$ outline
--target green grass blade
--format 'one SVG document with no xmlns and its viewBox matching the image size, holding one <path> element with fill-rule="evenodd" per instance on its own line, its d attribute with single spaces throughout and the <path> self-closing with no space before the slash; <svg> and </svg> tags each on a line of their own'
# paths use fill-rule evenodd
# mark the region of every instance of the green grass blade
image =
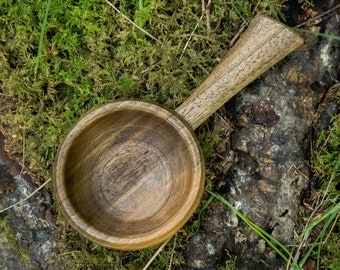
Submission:
<svg viewBox="0 0 340 270">
<path fill-rule="evenodd" d="M 47 20 L 50 9 L 51 4 L 51 0 L 48 0 L 46 8 L 43 22 L 40 34 L 39 44 L 38 51 L 35 63 L 34 74 L 35 75 L 36 75 L 39 67 L 39 64 L 42 51 L 43 41 L 45 33 L 46 26 L 47 24 Z"/>
<path fill-rule="evenodd" d="M 287 262 L 288 262 L 291 252 L 281 243 L 274 237 L 268 233 L 259 226 L 255 224 L 252 222 L 239 211 L 234 207 L 225 199 L 220 195 L 214 193 L 210 191 L 208 191 L 209 193 L 219 200 L 228 207 L 240 218 L 255 232 L 264 240 L 265 240 L 268 245 L 280 256 Z M 293 266 L 296 268 L 297 264 L 296 262 L 293 262 Z"/>
<path fill-rule="evenodd" d="M 268 4 L 269 8 L 274 15 L 276 19 L 276 20 L 280 20 L 279 19 L 277 12 L 271 3 L 270 0 L 266 0 L 267 4 Z"/>
<path fill-rule="evenodd" d="M 300 32 L 304 32 L 305 33 L 319 36 L 331 39 L 334 39 L 340 41 L 340 36 L 332 35 L 333 34 L 328 34 L 317 32 L 312 31 L 304 29 L 300 29 L 300 28 L 299 28 L 294 27 L 290 29 Z"/>
<path fill-rule="evenodd" d="M 336 205 L 326 212 L 319 218 L 315 220 L 304 229 L 300 236 L 301 239 L 308 231 L 309 231 L 316 226 L 325 219 L 331 215 L 333 215 L 335 213 L 339 213 L 340 211 L 340 203 L 337 203 Z M 336 202 L 337 198 L 337 196 L 335 199 Z"/>
<path fill-rule="evenodd" d="M 234 10 L 244 23 L 247 24 L 247 21 L 246 20 L 242 15 L 238 8 L 236 3 L 233 2 L 233 8 Z"/>
<path fill-rule="evenodd" d="M 231 209 L 249 226 L 257 233 L 264 237 L 268 238 L 266 239 L 271 239 L 273 242 L 277 244 L 289 255 L 291 253 L 285 248 L 286 247 L 279 242 L 279 241 L 264 230 L 259 226 L 255 224 L 246 217 L 239 211 L 226 200 L 221 195 L 210 192 L 208 193 L 210 193 L 227 206 Z"/>
<path fill-rule="evenodd" d="M 194 233 L 194 234 L 198 234 L 197 233 L 200 228 L 201 222 L 201 217 L 203 213 L 209 206 L 215 198 L 212 194 L 200 210 L 198 214 L 198 224 L 197 228 Z"/>
<path fill-rule="evenodd" d="M 288 256 L 289 257 L 291 253 L 283 244 L 274 237 L 268 233 L 260 227 L 258 225 L 254 224 L 252 225 L 258 230 L 259 234 L 262 238 L 266 237 L 270 243 L 274 243 L 282 249 Z M 281 253 L 281 250 L 277 249 L 276 245 L 274 249 L 279 255 Z M 287 261 L 289 259 L 285 256 L 287 255 L 280 255 L 282 257 Z"/>
<path fill-rule="evenodd" d="M 333 222 L 336 218 L 339 213 L 340 212 L 333 212 L 326 221 L 324 225 L 322 230 L 317 238 L 314 242 L 310 247 L 305 255 L 301 260 L 299 263 L 299 268 L 303 268 L 302 267 L 310 256 L 310 255 L 314 248 L 317 244 L 319 245 L 318 252 L 319 255 L 321 253 L 322 241 L 329 227 Z"/>
<path fill-rule="evenodd" d="M 273 5 L 270 0 L 266 0 L 267 3 L 270 10 L 274 15 L 276 19 L 276 20 L 280 21 L 280 19 L 284 21 L 286 21 L 286 20 L 282 13 L 279 12 L 281 11 L 276 10 L 274 6 Z"/>
<path fill-rule="evenodd" d="M 320 268 L 320 261 L 321 253 L 321 249 L 323 245 L 321 244 L 320 243 L 317 254 L 317 270 L 321 269 Z M 333 222 L 333 218 L 331 218 L 330 218 L 333 223 L 334 226 L 337 223 L 340 213 L 337 213 L 336 217 L 334 214 L 335 218 Z M 320 240 L 321 240 L 321 243 L 323 242 L 323 237 L 325 233 L 322 233 L 322 236 Z M 326 230 L 328 227 L 327 225 L 327 227 L 325 230 L 326 233 Z M 330 230 L 329 234 L 331 232 Z M 331 216 L 333 217 L 333 215 Z"/>
</svg>

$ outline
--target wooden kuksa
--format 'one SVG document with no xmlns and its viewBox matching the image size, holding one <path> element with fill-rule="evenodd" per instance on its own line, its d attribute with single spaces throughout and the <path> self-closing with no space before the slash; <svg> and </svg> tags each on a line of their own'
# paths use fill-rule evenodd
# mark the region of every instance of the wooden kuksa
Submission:
<svg viewBox="0 0 340 270">
<path fill-rule="evenodd" d="M 191 216 L 199 204 L 204 186 L 204 162 L 201 150 L 192 131 L 201 124 L 214 112 L 228 100 L 265 71 L 303 43 L 303 39 L 280 23 L 263 16 L 257 16 L 236 44 L 208 77 L 188 99 L 173 112 L 161 106 L 141 101 L 120 101 L 108 103 L 93 110 L 83 116 L 67 135 L 59 147 L 54 168 L 53 180 L 56 199 L 64 215 L 73 227 L 89 239 L 101 245 L 122 250 L 133 250 L 148 247 L 164 241 L 173 235 Z"/>
</svg>

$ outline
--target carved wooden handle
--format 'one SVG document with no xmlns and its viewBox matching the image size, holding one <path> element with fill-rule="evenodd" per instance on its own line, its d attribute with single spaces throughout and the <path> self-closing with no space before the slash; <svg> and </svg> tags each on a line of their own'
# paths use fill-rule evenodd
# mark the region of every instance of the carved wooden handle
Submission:
<svg viewBox="0 0 340 270">
<path fill-rule="evenodd" d="M 253 20 L 249 27 L 228 54 L 205 80 L 186 101 L 181 104 L 176 110 L 191 125 L 194 130 L 200 125 L 221 106 L 246 86 L 287 55 L 303 43 L 303 39 L 297 34 L 289 29 L 284 25 L 270 18 L 260 15 Z"/>
</svg>

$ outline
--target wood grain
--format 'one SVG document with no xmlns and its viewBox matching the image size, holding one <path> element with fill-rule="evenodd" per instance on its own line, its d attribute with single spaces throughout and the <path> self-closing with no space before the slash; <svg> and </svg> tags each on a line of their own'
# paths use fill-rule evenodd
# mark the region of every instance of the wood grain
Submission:
<svg viewBox="0 0 340 270">
<path fill-rule="evenodd" d="M 64 215 L 77 230 L 95 242 L 108 247 L 126 250 L 140 249 L 164 241 L 180 228 L 192 214 L 198 205 L 204 188 L 204 162 L 200 148 L 190 127 L 178 116 L 166 109 L 150 103 L 138 101 L 122 101 L 107 104 L 91 112 L 81 119 L 66 137 L 58 153 L 54 175 L 55 193 Z"/>
<path fill-rule="evenodd" d="M 270 18 L 260 15 L 255 18 L 246 31 L 227 55 L 200 86 L 196 89 L 194 93 L 175 110 L 185 118 L 188 123 L 195 129 L 199 126 L 212 114 L 232 97 L 271 67 L 303 43 L 303 39 L 297 34 L 289 29 L 284 25 Z"/>
</svg>

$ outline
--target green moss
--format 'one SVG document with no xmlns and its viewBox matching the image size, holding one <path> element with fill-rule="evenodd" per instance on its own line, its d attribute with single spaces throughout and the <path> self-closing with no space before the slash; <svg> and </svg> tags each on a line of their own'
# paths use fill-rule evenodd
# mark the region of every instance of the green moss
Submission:
<svg viewBox="0 0 340 270">
<path fill-rule="evenodd" d="M 17 251 L 20 255 L 22 260 L 25 264 L 28 264 L 30 262 L 30 258 L 28 252 L 19 247 L 19 245 L 17 244 L 15 235 L 13 233 L 9 223 L 9 218 L 10 217 L 6 216 L 0 219 L 0 234 L 4 236 L 7 240 L 8 247 L 13 249 Z M 1 206 L 0 209 L 2 208 Z"/>
<path fill-rule="evenodd" d="M 234 256 L 234 257 L 230 259 L 225 262 L 225 268 L 221 269 L 222 270 L 234 270 L 238 269 L 236 267 L 237 256 Z"/>
<path fill-rule="evenodd" d="M 0 99 L 0 108 L 10 105 L 11 109 L 0 113 L 0 121 L 6 128 L 8 141 L 12 154 L 21 155 L 25 150 L 26 164 L 36 175 L 42 181 L 51 177 L 52 166 L 59 143 L 70 128 L 82 115 L 93 107 L 115 99 L 130 98 L 156 101 L 172 109 L 176 108 L 204 79 L 226 53 L 230 41 L 257 12 L 272 15 L 274 10 L 279 11 L 284 1 L 280 0 L 265 1 L 267 0 L 227 1 L 213 0 L 210 9 L 210 29 L 206 26 L 205 19 L 201 20 L 202 8 L 200 1 L 171 1 L 161 0 L 112 2 L 117 4 L 117 8 L 136 23 L 158 39 L 159 43 L 151 39 L 132 25 L 102 0 L 78 0 L 52 1 L 42 42 L 38 70 L 36 66 L 40 33 L 45 15 L 47 1 L 37 0 L 26 0 L 18 1 L 6 0 L 0 2 L 0 71 L 1 94 Z M 141 269 L 152 256 L 157 248 L 152 248 L 136 252 L 123 252 L 111 250 L 97 246 L 81 237 L 59 217 L 58 226 L 60 230 L 60 260 L 69 264 L 69 269 L 79 269 L 91 267 L 103 269 Z M 171 260 L 174 267 L 183 263 L 181 251 L 187 240 L 192 234 L 195 220 L 191 220 L 178 234 L 176 242 L 172 239 L 152 265 L 153 269 L 163 269 Z M 197 131 L 207 161 L 217 138 L 215 132 L 209 132 L 206 124 Z M 184 49 L 190 37 L 189 47 Z M 214 178 L 209 174 L 208 179 Z M 59 216 L 58 210 L 54 215 Z M 207 186 L 211 186 L 210 179 Z"/>
<path fill-rule="evenodd" d="M 326 199 L 320 207 L 319 212 L 327 213 L 328 210 L 333 206 L 340 203 L 339 199 L 340 197 L 340 114 L 332 115 L 331 124 L 326 130 L 322 130 L 315 143 L 312 160 L 314 172 L 319 181 L 318 189 L 315 192 Z M 323 245 L 320 254 L 315 252 L 314 256 L 320 259 L 321 265 L 326 269 L 340 269 L 340 261 L 336 258 L 340 258 L 339 238 L 340 240 L 340 224 L 338 219 L 337 221 L 327 235 L 327 240 Z M 335 86 L 328 94 L 326 98 L 328 100 L 336 100 L 339 107 L 340 104 L 340 90 L 339 86 Z M 319 231 L 318 227 L 314 233 L 318 235 Z M 339 212 L 337 217 L 339 219 Z"/>
<path fill-rule="evenodd" d="M 147 7 L 141 7 L 140 9 L 136 11 L 135 18 L 134 20 L 136 24 L 140 26 L 140 27 L 144 27 L 148 21 L 153 18 L 152 17 L 151 9 L 150 9 Z"/>
<path fill-rule="evenodd" d="M 339 191 L 340 189 L 340 114 L 332 115 L 331 123 L 328 129 L 322 130 L 318 138 L 317 138 L 313 153 L 313 167 L 316 175 L 320 180 L 320 189 L 325 191 L 327 190 L 332 198 L 340 195 Z M 339 107 L 340 103 L 340 88 L 336 87 L 332 93 L 333 94 L 338 95 L 333 98 L 337 99 L 338 105 Z"/>
</svg>

